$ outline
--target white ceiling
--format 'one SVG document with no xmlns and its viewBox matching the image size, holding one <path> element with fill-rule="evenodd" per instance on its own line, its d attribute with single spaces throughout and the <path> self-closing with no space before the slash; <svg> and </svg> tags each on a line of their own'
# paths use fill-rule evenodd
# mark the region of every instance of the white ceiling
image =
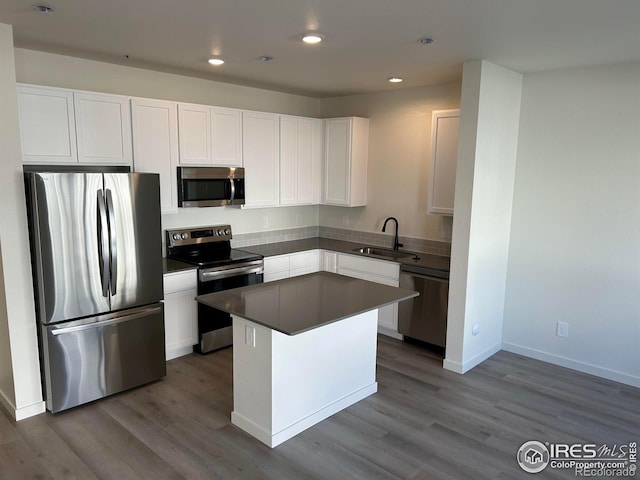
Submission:
<svg viewBox="0 0 640 480">
<path fill-rule="evenodd" d="M 111 62 L 320 97 L 379 91 L 460 80 L 462 63 L 468 60 L 484 59 L 522 73 L 576 66 L 640 61 L 640 0 L 103 0 L 1 0 L 0 5 L 0 22 L 14 25 L 15 46 L 68 54 Z M 318 31 L 327 37 L 321 45 L 303 45 L 298 36 L 307 31 Z M 38 14 L 32 8 L 33 3 L 54 7 L 53 15 Z M 206 60 L 215 54 L 222 56 L 227 62 L 221 67 L 211 67 Z M 436 40 L 432 46 L 423 46 L 417 41 L 426 35 Z M 388 84 L 387 79 L 392 76 L 404 77 L 403 84 Z M 275 59 L 267 64 L 258 60 L 263 54 Z"/>
</svg>

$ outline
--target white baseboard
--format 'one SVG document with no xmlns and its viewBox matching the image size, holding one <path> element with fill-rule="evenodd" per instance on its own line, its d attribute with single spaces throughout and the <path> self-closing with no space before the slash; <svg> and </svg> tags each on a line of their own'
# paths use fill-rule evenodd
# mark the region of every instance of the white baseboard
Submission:
<svg viewBox="0 0 640 480">
<path fill-rule="evenodd" d="M 12 401 L 2 392 L 0 390 L 0 401 L 17 422 L 18 421 L 37 415 L 44 413 L 46 410 L 46 405 L 44 401 L 37 402 L 26 407 L 16 408 Z"/>
<path fill-rule="evenodd" d="M 404 336 L 396 331 L 393 330 L 389 328 L 381 326 L 378 326 L 378 333 L 387 336 L 394 338 L 398 340 L 403 340 Z"/>
<path fill-rule="evenodd" d="M 518 354 L 582 372 L 640 388 L 640 377 L 609 369 L 595 365 L 539 350 L 507 342 L 503 342 L 503 350 Z"/>
<path fill-rule="evenodd" d="M 24 407 L 18 408 L 20 409 L 15 410 L 15 416 L 16 422 L 39 414 L 45 413 L 46 409 L 46 405 L 44 401 L 43 401 Z"/>
<path fill-rule="evenodd" d="M 498 342 L 463 363 L 461 363 L 445 358 L 443 364 L 443 368 L 460 374 L 464 374 L 484 361 L 502 349 L 502 343 Z"/>
<path fill-rule="evenodd" d="M 377 392 L 377 381 L 335 402 L 304 418 L 276 433 L 271 433 L 264 428 L 238 413 L 232 411 L 231 418 L 231 422 L 268 446 L 273 448 L 332 415 Z"/>
<path fill-rule="evenodd" d="M 194 346 L 190 345 L 185 347 L 186 346 L 175 348 L 167 348 L 165 356 L 166 360 L 167 361 L 186 355 L 193 353 L 193 347 Z"/>
</svg>

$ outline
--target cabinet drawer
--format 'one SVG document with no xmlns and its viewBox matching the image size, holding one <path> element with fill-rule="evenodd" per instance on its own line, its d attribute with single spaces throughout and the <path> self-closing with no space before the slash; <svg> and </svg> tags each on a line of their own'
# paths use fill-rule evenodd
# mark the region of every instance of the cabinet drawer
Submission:
<svg viewBox="0 0 640 480">
<path fill-rule="evenodd" d="M 181 291 L 192 289 L 197 289 L 197 269 L 187 271 L 165 274 L 163 278 L 164 282 L 164 286 L 163 290 L 165 295 Z"/>
<path fill-rule="evenodd" d="M 283 271 L 289 271 L 289 255 L 278 255 L 280 256 L 264 257 L 264 270 L 269 273 Z"/>
<path fill-rule="evenodd" d="M 368 274 L 390 277 L 395 279 L 399 279 L 399 264 L 390 261 L 374 260 L 347 254 L 340 254 L 338 257 L 338 267 L 353 270 L 357 270 L 365 272 Z"/>
<path fill-rule="evenodd" d="M 317 269 L 319 265 L 319 254 L 318 250 L 314 250 L 291 254 L 289 260 L 289 265 L 291 269 L 296 269 L 308 267 L 313 267 Z"/>
<path fill-rule="evenodd" d="M 264 283 L 266 283 L 282 279 L 288 278 L 289 276 L 289 271 L 287 270 L 285 271 L 269 272 L 265 272 L 264 275 L 263 279 Z"/>
<path fill-rule="evenodd" d="M 319 270 L 317 266 L 311 265 L 307 265 L 307 266 L 296 268 L 291 268 L 290 273 L 290 277 L 293 277 L 316 272 Z"/>
</svg>

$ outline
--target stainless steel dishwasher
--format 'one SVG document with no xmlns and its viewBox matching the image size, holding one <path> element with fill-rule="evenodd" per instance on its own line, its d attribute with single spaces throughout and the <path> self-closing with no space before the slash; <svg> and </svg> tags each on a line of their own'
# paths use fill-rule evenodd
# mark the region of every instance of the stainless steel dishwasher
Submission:
<svg viewBox="0 0 640 480">
<path fill-rule="evenodd" d="M 444 348 L 446 344 L 447 312 L 448 307 L 449 271 L 432 268 L 422 265 L 408 265 L 402 264 L 401 269 L 399 287 L 417 291 L 421 296 L 399 303 L 398 311 L 398 332 L 408 337 Z"/>
</svg>

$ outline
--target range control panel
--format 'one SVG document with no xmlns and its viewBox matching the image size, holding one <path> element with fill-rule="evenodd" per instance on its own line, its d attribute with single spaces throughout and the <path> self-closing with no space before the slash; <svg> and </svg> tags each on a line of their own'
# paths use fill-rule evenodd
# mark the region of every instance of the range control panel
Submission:
<svg viewBox="0 0 640 480">
<path fill-rule="evenodd" d="M 166 236 L 167 246 L 172 247 L 212 242 L 229 241 L 232 239 L 231 225 L 215 225 L 193 228 L 188 228 L 172 230 L 166 230 Z"/>
</svg>

